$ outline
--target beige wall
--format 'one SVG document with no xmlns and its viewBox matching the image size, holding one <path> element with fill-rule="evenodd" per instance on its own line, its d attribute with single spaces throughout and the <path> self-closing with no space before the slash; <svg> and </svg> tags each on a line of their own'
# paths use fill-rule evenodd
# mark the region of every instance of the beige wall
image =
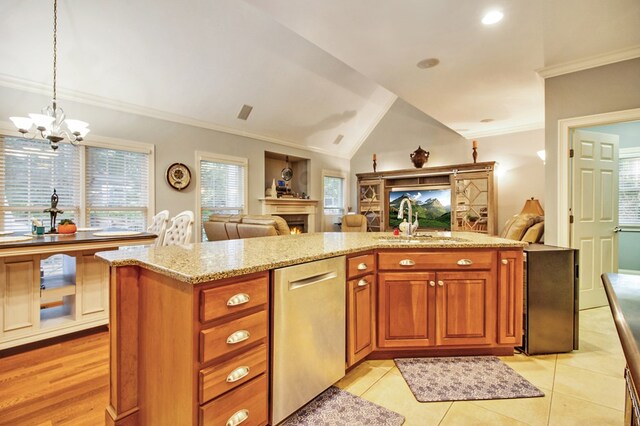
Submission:
<svg viewBox="0 0 640 426">
<path fill-rule="evenodd" d="M 555 243 L 558 225 L 556 216 L 557 212 L 558 182 L 559 177 L 557 173 L 558 160 L 555 155 L 558 143 L 558 120 L 624 110 L 640 107 L 640 58 L 555 77 L 545 79 L 545 146 L 547 154 L 545 173 L 546 188 L 545 193 L 547 219 L 545 223 L 545 241 L 551 244 Z"/>
<path fill-rule="evenodd" d="M 357 205 L 355 188 L 357 184 L 355 173 L 372 172 L 372 154 L 377 153 L 378 171 L 413 168 L 409 156 L 419 145 L 430 153 L 429 161 L 424 167 L 472 162 L 471 149 L 471 142 L 399 98 L 363 144 L 351 160 L 352 194 L 350 204 L 355 210 Z M 544 182 L 544 165 L 535 152 L 544 149 L 544 129 L 506 135 L 478 138 L 478 161 L 495 161 L 499 162 L 497 175 L 498 193 L 498 226 L 499 232 L 507 218 L 519 212 L 527 198 L 532 197 L 540 199 L 543 204 Z"/>
<path fill-rule="evenodd" d="M 218 154 L 248 158 L 249 170 L 249 200 L 248 205 L 249 213 L 256 214 L 261 212 L 261 206 L 258 199 L 264 197 L 265 179 L 264 152 L 267 151 L 297 156 L 310 159 L 307 182 L 311 199 L 322 199 L 322 185 L 321 174 L 323 169 L 341 170 L 347 172 L 349 168 L 349 160 L 293 148 L 249 138 L 119 111 L 61 100 L 59 104 L 65 109 L 67 116 L 89 122 L 93 134 L 108 137 L 155 144 L 155 194 L 155 206 L 150 207 L 156 211 L 167 209 L 172 215 L 186 209 L 196 210 L 195 180 L 188 188 L 180 192 L 171 188 L 165 181 L 165 173 L 168 166 L 175 162 L 185 163 L 191 169 L 195 179 L 199 178 L 195 161 L 195 150 Z M 48 97 L 0 87 L 0 121 L 11 127 L 8 117 L 37 111 L 51 101 Z M 317 230 L 320 226 L 320 220 L 317 220 Z"/>
</svg>

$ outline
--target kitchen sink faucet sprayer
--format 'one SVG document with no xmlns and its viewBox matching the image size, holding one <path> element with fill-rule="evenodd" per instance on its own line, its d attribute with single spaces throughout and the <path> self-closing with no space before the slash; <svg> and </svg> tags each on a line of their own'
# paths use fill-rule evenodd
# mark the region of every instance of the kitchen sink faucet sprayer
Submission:
<svg viewBox="0 0 640 426">
<path fill-rule="evenodd" d="M 408 222 L 406 228 L 406 232 L 405 232 L 407 236 L 412 236 L 413 226 L 411 222 L 413 215 L 411 201 L 409 198 L 403 198 L 399 206 L 398 219 L 403 219 L 404 217 L 403 212 L 404 208 L 404 204 L 407 203 L 408 205 Z"/>
</svg>

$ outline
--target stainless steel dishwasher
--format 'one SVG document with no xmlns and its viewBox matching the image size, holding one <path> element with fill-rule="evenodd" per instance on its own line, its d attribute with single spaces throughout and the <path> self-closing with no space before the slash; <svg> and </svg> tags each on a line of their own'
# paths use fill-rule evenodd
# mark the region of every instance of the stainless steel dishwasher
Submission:
<svg viewBox="0 0 640 426">
<path fill-rule="evenodd" d="M 271 424 L 276 425 L 345 375 L 345 350 L 346 346 L 345 325 L 345 257 L 341 256 L 278 269 L 274 273 L 273 323 L 272 416 Z"/>
</svg>

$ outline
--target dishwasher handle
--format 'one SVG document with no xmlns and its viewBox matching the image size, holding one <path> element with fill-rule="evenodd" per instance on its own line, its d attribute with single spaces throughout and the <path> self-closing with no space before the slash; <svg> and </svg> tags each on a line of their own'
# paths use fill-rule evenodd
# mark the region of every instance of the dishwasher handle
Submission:
<svg viewBox="0 0 640 426">
<path fill-rule="evenodd" d="M 325 281 L 337 278 L 337 271 L 329 271 L 331 272 L 326 272 L 309 277 L 298 280 L 292 281 L 289 282 L 289 290 L 294 290 L 311 285 L 313 285 Z"/>
</svg>

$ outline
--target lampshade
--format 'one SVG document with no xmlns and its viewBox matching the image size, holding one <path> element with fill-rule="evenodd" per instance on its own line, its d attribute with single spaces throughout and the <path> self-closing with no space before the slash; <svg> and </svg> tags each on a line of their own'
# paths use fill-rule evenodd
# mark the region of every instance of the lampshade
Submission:
<svg viewBox="0 0 640 426">
<path fill-rule="evenodd" d="M 526 201 L 522 210 L 519 214 L 527 214 L 525 213 L 535 214 L 539 216 L 544 216 L 544 211 L 538 199 L 534 199 L 533 197 L 530 199 L 526 200 Z"/>
<path fill-rule="evenodd" d="M 31 127 L 34 121 L 27 117 L 10 117 L 10 119 L 18 129 L 20 129 L 28 131 Z"/>
</svg>

